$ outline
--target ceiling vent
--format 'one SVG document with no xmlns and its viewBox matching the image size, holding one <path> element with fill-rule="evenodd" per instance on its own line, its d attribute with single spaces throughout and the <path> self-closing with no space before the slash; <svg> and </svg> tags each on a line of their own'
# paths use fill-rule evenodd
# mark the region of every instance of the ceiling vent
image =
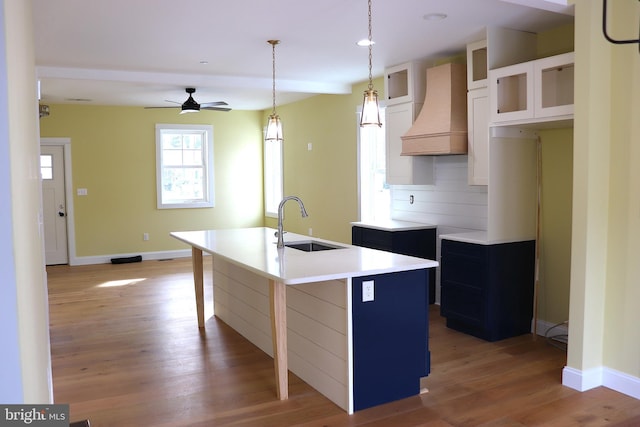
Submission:
<svg viewBox="0 0 640 427">
<path fill-rule="evenodd" d="M 427 69 L 426 76 L 426 92 L 423 106 L 415 122 L 406 134 L 402 136 L 402 155 L 434 155 L 467 154 L 467 108 L 466 85 L 466 65 L 450 63 Z"/>
</svg>

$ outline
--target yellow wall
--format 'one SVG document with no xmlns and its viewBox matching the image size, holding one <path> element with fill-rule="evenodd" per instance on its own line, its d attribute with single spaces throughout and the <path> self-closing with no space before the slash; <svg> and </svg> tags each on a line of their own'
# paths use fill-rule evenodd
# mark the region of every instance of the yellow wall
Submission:
<svg viewBox="0 0 640 427">
<path fill-rule="evenodd" d="M 138 253 L 185 249 L 184 245 L 169 236 L 170 231 L 257 226 L 263 226 L 262 151 L 262 128 L 260 112 L 239 111 L 223 112 L 203 111 L 197 114 L 179 115 L 175 109 L 149 110 L 138 107 L 121 107 L 74 105 L 50 105 L 50 117 L 41 119 L 41 137 L 67 137 L 71 138 L 76 245 L 77 257 Z M 198 209 L 156 209 L 155 123 L 192 124 L 212 124 L 214 129 L 215 207 Z M 88 196 L 76 196 L 76 188 L 87 188 Z M 143 241 L 142 235 L 149 232 L 150 241 Z"/>
<path fill-rule="evenodd" d="M 538 297 L 538 318 L 550 324 L 555 324 L 567 321 L 569 317 L 569 278 L 571 274 L 571 219 L 573 144 L 573 128 L 538 130 L 542 144 L 542 200 Z M 537 56 L 540 58 L 574 51 L 574 24 L 568 24 L 537 34 Z"/>
<path fill-rule="evenodd" d="M 552 324 L 562 323 L 569 319 L 569 292 L 571 257 L 571 216 L 573 153 L 573 128 L 542 130 L 538 131 L 542 144 L 542 200 L 538 308 L 538 318 Z M 540 58 L 574 51 L 574 24 L 568 24 L 537 35 L 537 53 Z"/>
<path fill-rule="evenodd" d="M 314 236 L 340 242 L 351 243 L 351 229 L 350 222 L 358 220 L 357 169 L 357 120 L 356 111 L 361 102 L 366 83 L 355 85 L 351 95 L 320 95 L 295 103 L 276 107 L 283 123 L 284 145 L 284 195 L 296 195 L 302 199 L 310 217 L 302 219 L 296 203 L 287 203 L 285 211 L 285 230 L 307 235 L 310 227 Z M 382 99 L 383 79 L 375 79 L 374 84 Z M 276 219 L 266 218 L 266 225 L 276 227 Z M 312 151 L 308 150 L 308 143 L 312 143 Z M 262 120 L 266 123 L 266 114 Z"/>
<path fill-rule="evenodd" d="M 555 130 L 542 130 L 538 132 L 542 143 L 542 198 L 540 259 L 538 309 L 538 318 L 553 324 L 561 323 L 569 319 L 569 294 L 571 251 L 571 236 L 573 148 L 573 130 L 568 128 Z"/>
<path fill-rule="evenodd" d="M 574 32 L 575 28 L 574 24 L 568 24 L 537 34 L 537 49 L 538 57 L 542 58 L 543 57 L 551 56 L 573 51 L 574 49 Z"/>
<path fill-rule="evenodd" d="M 640 53 L 637 45 L 611 46 L 611 78 L 610 145 L 609 229 L 606 265 L 604 359 L 605 366 L 640 377 L 640 311 L 637 306 L 640 300 L 640 225 L 640 130 Z M 640 15 L 640 5 L 632 6 L 631 2 L 626 2 L 626 10 L 619 5 L 610 9 L 614 20 L 609 34 L 617 38 L 637 38 Z"/>
<path fill-rule="evenodd" d="M 576 13 L 576 100 L 574 154 L 574 181 L 570 326 L 568 366 L 584 372 L 604 366 L 640 378 L 640 319 L 638 278 L 640 274 L 640 201 L 638 197 L 640 178 L 637 166 L 640 162 L 640 121 L 640 58 L 637 45 L 612 45 L 604 40 L 601 30 L 602 3 L 598 0 L 575 1 Z M 609 28 L 614 28 L 619 36 L 626 27 L 629 37 L 637 36 L 638 12 L 636 2 L 616 2 L 611 12 Z"/>
</svg>

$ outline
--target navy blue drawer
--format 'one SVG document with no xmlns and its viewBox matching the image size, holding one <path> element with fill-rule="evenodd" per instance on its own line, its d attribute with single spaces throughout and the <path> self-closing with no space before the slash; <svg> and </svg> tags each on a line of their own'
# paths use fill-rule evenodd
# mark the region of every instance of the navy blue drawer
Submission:
<svg viewBox="0 0 640 427">
<path fill-rule="evenodd" d="M 481 327 L 485 325 L 486 321 L 485 311 L 486 305 L 484 292 L 480 289 L 446 281 L 441 283 L 441 314 L 446 317 L 460 320 L 476 326 Z"/>
</svg>

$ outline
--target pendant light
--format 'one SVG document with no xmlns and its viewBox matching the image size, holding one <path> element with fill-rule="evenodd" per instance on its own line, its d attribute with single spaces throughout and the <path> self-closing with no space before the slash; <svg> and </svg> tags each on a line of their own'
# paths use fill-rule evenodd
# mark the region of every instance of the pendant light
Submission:
<svg viewBox="0 0 640 427">
<path fill-rule="evenodd" d="M 281 42 L 278 40 L 268 40 L 268 43 L 272 45 L 272 55 L 273 87 L 272 91 L 273 101 L 273 108 L 272 113 L 269 117 L 268 122 L 265 140 L 270 141 L 282 141 L 283 139 L 282 126 L 279 115 L 277 115 L 276 110 L 276 100 L 275 77 L 275 46 Z"/>
<path fill-rule="evenodd" d="M 372 13 L 371 0 L 368 0 L 368 38 L 369 60 L 369 81 L 368 88 L 364 93 L 363 105 L 362 109 L 360 127 L 376 125 L 380 127 L 382 126 L 380 118 L 377 91 L 373 88 L 372 73 Z"/>
</svg>

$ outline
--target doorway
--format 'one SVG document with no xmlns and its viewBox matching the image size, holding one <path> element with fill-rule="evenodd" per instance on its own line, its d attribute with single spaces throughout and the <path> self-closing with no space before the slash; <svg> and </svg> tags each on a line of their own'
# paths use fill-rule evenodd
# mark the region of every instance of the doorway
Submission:
<svg viewBox="0 0 640 427">
<path fill-rule="evenodd" d="M 71 163 L 70 138 L 42 138 L 41 143 L 40 166 L 42 188 L 43 222 L 44 229 L 45 261 L 46 265 L 71 264 L 75 256 L 73 217 L 73 204 L 71 176 Z"/>
</svg>

